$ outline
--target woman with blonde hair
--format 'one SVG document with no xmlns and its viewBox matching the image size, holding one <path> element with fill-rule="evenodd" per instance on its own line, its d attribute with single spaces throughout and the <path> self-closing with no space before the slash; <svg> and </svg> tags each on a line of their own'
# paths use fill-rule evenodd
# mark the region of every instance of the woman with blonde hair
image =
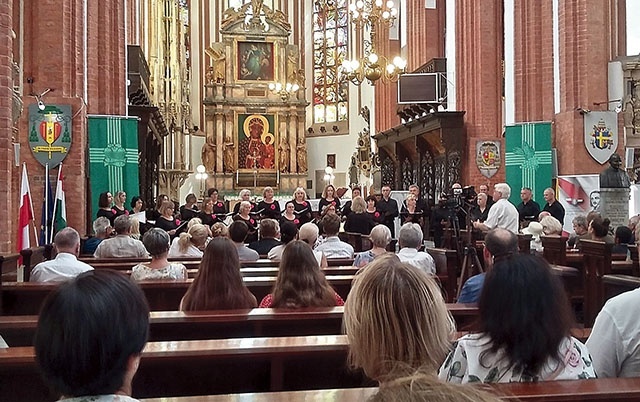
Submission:
<svg viewBox="0 0 640 402">
<path fill-rule="evenodd" d="M 369 214 L 365 213 L 366 208 L 366 204 L 362 197 L 358 196 L 352 200 L 351 211 L 353 212 L 347 216 L 344 228 L 345 232 L 350 232 L 359 233 L 363 235 L 369 235 L 376 224 Z"/>
<path fill-rule="evenodd" d="M 228 228 L 224 223 L 220 222 L 215 222 L 211 227 L 211 236 L 212 238 L 223 237 L 228 237 Z"/>
<path fill-rule="evenodd" d="M 161 215 L 156 219 L 155 227 L 165 230 L 173 238 L 176 234 L 177 229 L 180 223 L 174 216 L 175 206 L 173 202 L 169 201 L 164 201 L 161 206 L 159 210 Z"/>
<path fill-rule="evenodd" d="M 291 242 L 285 247 L 279 267 L 278 275 L 272 293 L 264 297 L 259 306 L 265 308 L 292 308 L 334 306 L 340 306 L 345 303 L 329 284 L 322 272 L 311 248 L 306 242 L 296 240 Z"/>
<path fill-rule="evenodd" d="M 318 207 L 318 212 L 322 213 L 324 207 L 329 205 L 333 205 L 335 207 L 336 211 L 340 209 L 341 204 L 340 200 L 337 196 L 335 188 L 333 185 L 330 184 L 324 187 Z"/>
<path fill-rule="evenodd" d="M 254 242 L 258 240 L 258 224 L 255 218 L 250 215 L 253 207 L 249 201 L 241 201 L 239 209 L 239 213 L 233 216 L 233 221 L 242 221 L 248 226 L 249 230 L 248 234 L 244 242 L 248 244 Z"/>
<path fill-rule="evenodd" d="M 240 271 L 240 262 L 235 245 L 228 237 L 218 237 L 211 240 L 206 248 L 196 277 L 181 301 L 180 306 L 180 311 L 196 311 L 230 309 L 244 309 L 253 308 L 258 305 L 255 297 L 244 284 Z"/>
<path fill-rule="evenodd" d="M 426 372 L 435 375 L 451 346 L 450 338 L 455 334 L 455 324 L 446 306 L 438 285 L 426 272 L 401 262 L 395 254 L 381 255 L 370 263 L 367 268 L 354 278 L 349 297 L 345 305 L 344 326 L 350 344 L 349 361 L 355 367 L 362 368 L 367 376 L 379 382 L 387 381 L 407 374 L 407 370 L 411 371 L 420 368 Z M 407 369 L 398 371 L 402 367 Z"/>
<path fill-rule="evenodd" d="M 310 222 L 312 218 L 311 204 L 307 201 L 306 196 L 306 192 L 302 187 L 298 187 L 294 192 L 292 201 L 294 205 L 294 212 L 296 216 L 299 221 L 298 228 L 305 223 Z"/>
<path fill-rule="evenodd" d="M 191 226 L 188 231 L 180 234 L 180 236 L 174 239 L 169 250 L 169 258 L 188 257 L 203 257 L 203 252 L 210 235 L 210 231 L 206 225 L 196 223 Z M 195 220 L 199 218 L 191 218 Z"/>
<path fill-rule="evenodd" d="M 544 235 L 550 235 L 562 235 L 563 229 L 562 225 L 559 220 L 549 215 L 550 216 L 545 216 L 541 218 L 539 222 L 542 226 Z"/>
<path fill-rule="evenodd" d="M 262 218 L 269 218 L 279 220 L 282 212 L 278 201 L 274 199 L 274 191 L 272 187 L 267 186 L 263 190 L 263 199 L 257 204 L 256 209 L 261 215 Z"/>
<path fill-rule="evenodd" d="M 131 217 L 131 222 L 130 237 L 131 237 L 137 240 L 141 240 L 140 225 L 140 224 L 139 220 L 135 217 Z"/>
</svg>

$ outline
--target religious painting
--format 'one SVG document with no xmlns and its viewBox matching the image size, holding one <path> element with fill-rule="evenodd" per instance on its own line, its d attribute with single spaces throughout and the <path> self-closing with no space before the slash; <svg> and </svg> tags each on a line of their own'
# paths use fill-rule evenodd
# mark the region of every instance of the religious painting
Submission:
<svg viewBox="0 0 640 402">
<path fill-rule="evenodd" d="M 276 152 L 276 145 L 277 141 L 275 131 L 276 123 L 274 114 L 237 114 L 238 140 L 238 169 L 263 170 L 275 170 L 277 157 Z"/>
<path fill-rule="evenodd" d="M 239 41 L 237 49 L 237 79 L 242 80 L 253 81 L 257 80 L 262 81 L 275 81 L 274 50 L 274 44 L 269 42 L 259 42 Z"/>
</svg>

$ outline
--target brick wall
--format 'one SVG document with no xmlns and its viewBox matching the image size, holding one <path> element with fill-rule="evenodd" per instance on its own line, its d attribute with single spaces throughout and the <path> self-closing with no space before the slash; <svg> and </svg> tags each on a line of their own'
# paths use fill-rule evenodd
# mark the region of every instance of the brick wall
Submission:
<svg viewBox="0 0 640 402">
<path fill-rule="evenodd" d="M 11 64 L 13 59 L 12 44 L 12 2 L 1 2 L 0 7 L 0 189 L 0 204 L 4 205 L 5 217 L 0 235 L 0 253 L 16 252 L 12 246 L 17 235 L 15 219 L 11 219 L 18 214 L 16 204 L 18 197 L 14 189 L 14 180 L 15 170 L 13 166 L 12 127 L 12 83 Z"/>
</svg>

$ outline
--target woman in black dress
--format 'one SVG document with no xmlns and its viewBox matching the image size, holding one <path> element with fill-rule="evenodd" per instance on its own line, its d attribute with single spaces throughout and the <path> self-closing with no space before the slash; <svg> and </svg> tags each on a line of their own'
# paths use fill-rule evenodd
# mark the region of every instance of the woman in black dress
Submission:
<svg viewBox="0 0 640 402">
<path fill-rule="evenodd" d="M 185 201 L 186 203 L 180 207 L 179 212 L 180 210 L 180 217 L 182 221 L 188 221 L 197 216 L 198 215 L 197 198 L 192 192 L 186 196 Z"/>
<path fill-rule="evenodd" d="M 173 215 L 175 208 L 174 202 L 169 201 L 164 201 L 161 206 L 159 211 L 161 215 L 156 219 L 155 227 L 165 230 L 172 238 L 175 237 L 176 230 L 180 223 Z"/>
<path fill-rule="evenodd" d="M 233 211 L 234 215 L 239 213 L 239 210 L 241 202 L 245 201 L 250 203 L 251 207 L 251 211 L 256 211 L 256 204 L 254 203 L 250 200 L 251 196 L 251 191 L 247 189 L 244 189 L 239 192 L 240 201 L 235 204 L 234 207 Z"/>
<path fill-rule="evenodd" d="M 371 195 L 366 198 L 366 207 L 365 211 L 372 219 L 376 224 L 382 223 L 384 217 L 381 212 L 377 210 L 377 200 L 375 196 Z"/>
<path fill-rule="evenodd" d="M 345 203 L 342 209 L 342 214 L 343 220 L 351 213 L 351 209 L 352 201 L 355 197 L 360 196 L 361 196 L 361 191 L 359 187 L 355 187 L 352 189 L 351 200 L 345 202 Z"/>
<path fill-rule="evenodd" d="M 312 218 L 311 207 L 310 203 L 306 199 L 306 192 L 302 187 L 298 187 L 295 191 L 293 195 L 294 198 L 293 201 L 295 213 L 297 217 L 300 222 L 299 227 L 305 223 L 310 222 Z"/>
<path fill-rule="evenodd" d="M 156 221 L 161 215 L 160 209 L 165 201 L 169 201 L 169 200 L 168 196 L 164 194 L 157 195 L 155 208 L 151 211 L 149 216 L 151 221 Z"/>
<path fill-rule="evenodd" d="M 113 197 L 110 192 L 104 192 L 99 195 L 99 204 L 98 202 L 99 209 L 96 215 L 98 217 L 106 217 L 110 222 L 113 228 L 115 217 L 115 212 L 112 208 Z"/>
<path fill-rule="evenodd" d="M 216 216 L 218 221 L 222 221 L 226 218 L 227 210 L 224 200 L 219 198 L 219 194 L 217 188 L 213 188 L 209 190 L 210 197 L 213 204 L 213 212 Z"/>
<path fill-rule="evenodd" d="M 126 198 L 126 192 L 122 191 L 118 191 L 114 200 L 114 204 L 112 208 L 115 212 L 115 214 L 114 219 L 122 215 L 129 215 L 129 211 L 127 210 L 125 206 Z"/>
<path fill-rule="evenodd" d="M 293 201 L 288 201 L 285 206 L 285 210 L 280 218 L 280 223 L 281 227 L 284 222 L 289 222 L 294 224 L 298 228 L 301 226 L 300 221 L 295 213 L 295 206 Z"/>
<path fill-rule="evenodd" d="M 215 213 L 214 204 L 213 200 L 210 198 L 204 198 L 203 203 L 202 210 L 198 213 L 197 217 L 201 220 L 204 225 L 211 227 L 214 223 L 220 222 L 224 220 L 226 216 L 225 214 L 219 215 Z"/>
<path fill-rule="evenodd" d="M 239 213 L 233 216 L 233 221 L 241 221 L 247 224 L 249 231 L 245 239 L 245 243 L 251 243 L 258 240 L 258 225 L 256 219 L 250 215 L 251 209 L 251 203 L 248 201 L 241 201 L 239 207 Z"/>
<path fill-rule="evenodd" d="M 400 213 L 401 219 L 401 223 L 404 224 L 410 222 L 419 224 L 422 228 L 423 218 L 423 211 L 417 207 L 417 197 L 413 194 L 409 194 L 406 199 L 405 204 L 404 202 Z"/>
<path fill-rule="evenodd" d="M 280 205 L 278 201 L 274 200 L 274 191 L 272 187 L 265 187 L 263 191 L 263 200 L 258 203 L 256 207 L 256 212 L 260 212 L 262 218 L 269 218 L 279 220 L 281 213 Z"/>
<path fill-rule="evenodd" d="M 346 232 L 358 233 L 368 236 L 375 225 L 375 223 L 369 214 L 365 213 L 366 205 L 362 197 L 357 197 L 353 198 L 351 207 L 352 213 L 348 215 L 344 227 Z"/>
<path fill-rule="evenodd" d="M 324 207 L 328 205 L 333 205 L 336 209 L 337 212 L 340 208 L 341 204 L 335 193 L 335 188 L 332 184 L 327 185 L 323 191 L 322 196 L 319 202 L 318 209 L 318 213 L 322 213 Z"/>
</svg>

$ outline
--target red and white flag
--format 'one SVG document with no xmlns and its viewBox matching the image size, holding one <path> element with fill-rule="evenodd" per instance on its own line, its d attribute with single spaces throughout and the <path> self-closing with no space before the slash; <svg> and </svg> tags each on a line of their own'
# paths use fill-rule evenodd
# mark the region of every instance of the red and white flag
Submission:
<svg viewBox="0 0 640 402">
<path fill-rule="evenodd" d="M 23 164 L 23 170 L 21 186 L 18 233 L 17 252 L 30 247 L 29 224 L 34 218 L 31 196 L 26 167 L 26 164 Z"/>
</svg>

